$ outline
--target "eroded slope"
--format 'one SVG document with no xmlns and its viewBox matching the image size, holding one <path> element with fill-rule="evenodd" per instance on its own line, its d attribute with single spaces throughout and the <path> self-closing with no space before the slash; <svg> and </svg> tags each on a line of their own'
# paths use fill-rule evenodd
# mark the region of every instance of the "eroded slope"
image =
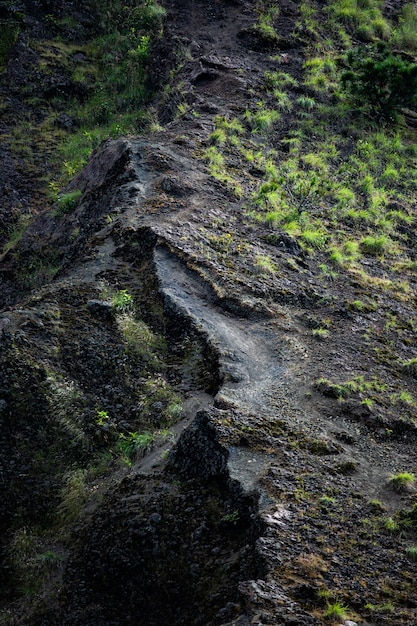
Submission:
<svg viewBox="0 0 417 626">
<path fill-rule="evenodd" d="M 297 7 L 289 2 L 273 18 L 278 40 L 260 34 L 253 5 L 169 5 L 168 34 L 162 45 L 184 45 L 188 53 L 176 71 L 177 85 L 160 104 L 163 129 L 146 139 L 121 140 L 104 145 L 66 190 L 82 192 L 75 207 L 62 216 L 55 209 L 32 223 L 18 244 L 2 258 L 2 294 L 7 308 L 1 313 L 4 382 L 2 400 L 4 467 L 7 507 L 3 508 L 5 601 L 4 623 L 41 624 L 227 624 L 313 624 L 350 619 L 363 624 L 413 624 L 416 618 L 415 572 L 415 497 L 412 475 L 415 470 L 415 372 L 402 364 L 412 359 L 415 318 L 412 205 L 401 206 L 411 220 L 400 219 L 394 232 L 409 263 L 401 265 L 395 248 L 380 256 L 365 253 L 351 261 L 353 247 L 343 248 L 344 262 L 335 263 L 329 225 L 299 222 L 292 232 L 278 214 L 265 220 L 248 202 L 264 183 L 270 185 L 280 161 L 285 162 L 297 138 L 289 109 L 265 134 L 255 114 L 275 97 L 264 89 L 264 73 L 281 71 L 298 81 L 289 97 L 312 97 L 311 87 L 300 87 L 311 32 L 299 29 Z M 294 186 L 325 166 L 312 160 L 315 137 L 335 129 L 328 117 L 314 117 L 304 101 L 306 148 L 301 172 L 285 171 L 298 213 L 315 216 L 332 197 Z M 132 434 L 152 436 L 135 449 L 126 469 L 115 454 Z M 354 213 L 336 218 L 347 225 L 341 236 L 363 236 Z M 400 487 L 390 482 L 390 473 L 410 475 Z M 329 94 L 313 92 L 317 101 L 324 105 Z M 165 452 L 184 432 L 166 461 Z M 188 428 L 198 408 L 206 410 Z M 151 457 L 139 458 L 156 445 Z"/>
</svg>

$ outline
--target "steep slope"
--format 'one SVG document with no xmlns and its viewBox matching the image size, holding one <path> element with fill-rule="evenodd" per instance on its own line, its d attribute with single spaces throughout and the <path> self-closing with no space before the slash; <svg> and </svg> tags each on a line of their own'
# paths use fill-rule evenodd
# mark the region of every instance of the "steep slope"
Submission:
<svg viewBox="0 0 417 626">
<path fill-rule="evenodd" d="M 108 141 L 95 152 L 87 165 L 62 192 L 77 198 L 63 213 L 57 205 L 36 218 L 1 259 L 1 291 L 5 307 L 0 318 L 2 354 L 1 429 L 3 491 L 3 624 L 303 624 L 342 623 L 408 625 L 416 623 L 415 376 L 415 280 L 414 131 L 403 121 L 392 130 L 362 116 L 338 91 L 339 61 L 346 47 L 380 35 L 348 26 L 344 38 L 332 20 L 338 6 L 317 5 L 185 4 L 168 3 L 164 35 L 155 45 L 155 81 L 171 75 L 171 84 L 155 103 L 160 125 L 144 137 Z M 393 25 L 402 7 L 389 5 Z"/>
</svg>

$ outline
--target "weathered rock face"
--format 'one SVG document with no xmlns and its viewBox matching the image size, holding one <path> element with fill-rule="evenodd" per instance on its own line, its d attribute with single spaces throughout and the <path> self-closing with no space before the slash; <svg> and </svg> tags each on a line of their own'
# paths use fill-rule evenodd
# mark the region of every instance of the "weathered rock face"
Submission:
<svg viewBox="0 0 417 626">
<path fill-rule="evenodd" d="M 216 440 L 215 428 L 210 427 L 208 414 L 200 412 L 195 422 L 181 437 L 171 453 L 167 469 L 163 472 L 141 473 L 140 467 L 133 476 L 127 477 L 107 493 L 96 512 L 85 522 L 72 539 L 73 549 L 63 579 L 64 592 L 59 595 L 58 606 L 47 608 L 33 623 L 95 626 L 101 624 L 176 624 L 223 624 L 226 620 L 238 618 L 244 610 L 238 589 L 239 581 L 262 575 L 262 562 L 255 550 L 255 541 L 262 528 L 256 512 L 257 496 L 243 494 L 238 484 L 228 478 L 226 462 L 227 452 Z"/>
<path fill-rule="evenodd" d="M 2 317 L 1 404 L 2 479 L 7 487 L 1 521 L 3 535 L 24 525 L 48 529 L 60 515 L 73 515 L 67 501 L 62 509 L 62 494 L 73 467 L 85 467 L 111 444 L 118 432 L 161 428 L 170 399 L 168 392 L 141 394 L 141 388 L 153 378 L 173 383 L 177 391 L 191 398 L 198 390 L 216 393 L 221 380 L 218 348 L 207 340 L 206 331 L 164 296 L 153 256 L 161 237 L 137 215 L 138 194 L 143 202 L 160 177 L 135 166 L 144 149 L 150 161 L 161 147 L 139 144 L 139 150 L 123 140 L 104 145 L 70 187 L 83 191 L 79 205 L 64 218 L 46 213 L 32 223 L 14 250 L 3 261 L 3 291 L 10 305 Z M 152 469 L 160 459 L 137 465 L 131 476 L 120 476 L 102 499 L 80 497 L 86 510 L 76 512 L 77 525 L 64 542 L 65 572 L 60 567 L 61 592 L 23 621 L 35 624 L 185 624 L 220 624 L 245 613 L 237 583 L 260 575 L 263 565 L 254 545 L 262 527 L 257 514 L 257 495 L 243 493 L 238 483 L 229 478 L 226 449 L 218 441 L 217 431 L 208 414 L 201 411 L 171 452 L 166 470 Z M 155 331 L 164 334 L 167 345 L 151 354 L 121 335 L 123 315 L 108 296 L 124 286 L 135 298 L 135 305 Z M 45 259 L 46 251 L 58 251 L 55 283 L 48 285 L 47 273 L 35 276 L 41 290 L 35 295 L 30 286 L 16 280 L 26 257 Z M 13 584 L 22 584 L 9 550 L 2 568 L 4 598 L 13 598 Z M 105 430 L 97 424 L 98 409 L 106 411 Z M 127 219 L 106 223 L 105 217 L 112 212 Z M 15 308 L 24 297 L 24 308 Z M 78 226 L 77 239 L 71 235 Z"/>
<path fill-rule="evenodd" d="M 173 466 L 180 475 L 186 479 L 197 479 L 203 476 L 207 479 L 218 478 L 224 480 L 228 478 L 227 462 L 228 454 L 226 450 L 217 444 L 214 438 L 216 435 L 213 426 L 209 423 L 207 414 L 201 412 L 197 414 L 192 425 L 183 434 L 170 454 L 169 465 Z"/>
</svg>

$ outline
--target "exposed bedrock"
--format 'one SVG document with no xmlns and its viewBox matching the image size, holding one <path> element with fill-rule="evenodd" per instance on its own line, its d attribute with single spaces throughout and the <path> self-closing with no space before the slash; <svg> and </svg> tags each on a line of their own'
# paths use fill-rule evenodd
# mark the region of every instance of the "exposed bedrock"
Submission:
<svg viewBox="0 0 417 626">
<path fill-rule="evenodd" d="M 245 323 L 229 311 L 212 286 L 191 263 L 187 250 L 177 248 L 178 231 L 170 221 L 142 212 L 143 205 L 155 200 L 167 159 L 181 169 L 187 164 L 159 145 L 133 144 L 123 140 L 104 145 L 70 186 L 83 191 L 78 206 L 64 218 L 55 212 L 38 217 L 30 226 L 17 246 L 0 261 L 2 285 L 9 307 L 1 313 L 3 354 L 2 368 L 14 390 L 2 399 L 3 478 L 8 485 L 9 504 L 3 512 L 3 533 L 13 529 L 17 519 L 28 525 L 54 523 L 54 507 L 64 481 L 62 458 L 66 458 L 69 469 L 88 460 L 97 446 L 97 410 L 103 408 L 111 417 L 113 426 L 125 432 L 158 427 L 158 412 L 164 411 L 163 401 L 150 402 L 147 414 L 137 403 L 138 384 L 150 367 L 138 351 L 126 349 L 111 295 L 123 288 L 135 297 L 135 316 L 166 341 L 164 376 L 183 397 L 184 413 L 171 425 L 169 440 L 126 470 L 118 470 L 85 503 L 75 527 L 63 541 L 59 590 L 47 595 L 30 617 L 22 615 L 21 624 L 103 625 L 224 624 L 236 620 L 243 625 L 249 617 L 247 585 L 265 575 L 265 560 L 257 546 L 264 527 L 258 512 L 257 476 L 244 471 L 248 460 L 237 453 L 238 442 L 229 443 L 219 430 L 218 419 L 228 403 L 242 410 L 256 406 L 256 398 L 281 368 L 267 344 L 271 334 L 257 314 Z M 18 470 L 20 477 L 19 498 L 13 499 L 16 483 L 10 479 Z M 185 182 L 175 193 L 181 195 L 193 193 Z M 59 433 L 65 427 L 67 443 L 62 448 Z M 47 270 L 52 260 L 56 264 L 53 281 Z M 44 459 L 48 459 L 56 474 L 51 479 Z M 23 381 L 15 374 L 24 367 L 28 373 Z M 35 257 L 42 262 L 30 272 L 29 265 Z M 259 455 L 258 470 L 267 462 L 265 455 Z M 4 577 L 14 573 L 6 562 Z M 70 446 L 75 432 L 80 446 Z M 34 443 L 36 449 L 29 458 L 27 452 Z M 201 174 L 194 168 L 196 181 Z"/>
</svg>

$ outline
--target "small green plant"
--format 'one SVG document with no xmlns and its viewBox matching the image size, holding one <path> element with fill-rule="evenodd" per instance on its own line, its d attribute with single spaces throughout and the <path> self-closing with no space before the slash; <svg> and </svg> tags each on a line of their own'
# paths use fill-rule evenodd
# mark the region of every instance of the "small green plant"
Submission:
<svg viewBox="0 0 417 626">
<path fill-rule="evenodd" d="M 158 351 L 164 349 L 165 345 L 164 339 L 160 336 L 154 333 L 144 321 L 136 319 L 132 313 L 128 312 L 127 308 L 131 306 L 130 301 L 120 303 L 123 308 L 118 307 L 121 312 L 117 315 L 117 325 L 123 337 L 126 352 L 131 358 L 139 357 L 143 362 L 152 368 L 156 368 L 161 365 L 158 356 Z"/>
<path fill-rule="evenodd" d="M 321 328 L 316 328 L 312 330 L 312 335 L 318 339 L 322 339 L 320 340 L 326 339 L 329 335 L 329 331 L 327 328 L 323 328 L 319 327 Z"/>
<path fill-rule="evenodd" d="M 407 3 L 402 8 L 398 22 L 398 23 L 392 35 L 391 40 L 395 47 L 413 51 L 417 51 L 417 31 L 416 27 L 417 19 L 417 9 L 414 3 Z"/>
<path fill-rule="evenodd" d="M 328 54 L 325 58 L 315 57 L 306 61 L 304 65 L 305 71 L 305 78 L 304 83 L 308 88 L 312 89 L 316 92 L 329 92 L 334 91 L 337 85 L 336 63 Z"/>
<path fill-rule="evenodd" d="M 301 239 L 308 247 L 313 249 L 320 250 L 324 248 L 327 240 L 327 234 L 320 230 L 316 229 L 316 230 L 310 228 L 305 230 L 301 234 Z"/>
<path fill-rule="evenodd" d="M 167 418 L 169 422 L 176 422 L 182 416 L 183 412 L 183 405 L 179 400 L 177 401 L 170 402 L 166 408 L 163 413 L 165 418 Z"/>
<path fill-rule="evenodd" d="M 52 550 L 48 550 L 44 552 L 37 555 L 36 554 L 36 559 L 41 562 L 54 563 L 58 563 L 62 562 L 63 558 L 63 557 Z"/>
<path fill-rule="evenodd" d="M 225 171 L 225 161 L 223 155 L 218 150 L 216 146 L 210 146 L 205 152 L 204 156 L 208 163 L 210 174 L 215 178 L 222 180 L 225 178 L 224 169 Z"/>
<path fill-rule="evenodd" d="M 408 406 L 413 406 L 415 405 L 415 401 L 413 395 L 409 392 L 405 390 L 403 390 L 399 392 L 391 395 L 390 398 L 392 403 L 395 404 L 400 404 Z"/>
<path fill-rule="evenodd" d="M 374 499 L 369 502 L 370 509 L 371 507 L 372 512 L 377 513 L 384 513 L 386 509 L 385 507 L 381 501 L 376 499 Z"/>
<path fill-rule="evenodd" d="M 130 295 L 126 289 L 123 289 L 114 294 L 111 301 L 113 306 L 117 311 L 121 311 L 123 312 L 131 309 L 133 305 L 133 299 L 132 295 Z"/>
<path fill-rule="evenodd" d="M 274 90 L 275 106 L 279 111 L 288 112 L 292 109 L 292 101 L 286 93 L 276 89 Z"/>
<path fill-rule="evenodd" d="M 316 381 L 315 386 L 319 392 L 328 397 L 335 398 L 341 400 L 349 397 L 353 394 L 362 394 L 367 391 L 381 392 L 385 390 L 387 386 L 386 384 L 375 377 L 368 381 L 367 382 L 361 374 L 342 383 L 334 383 L 323 377 Z"/>
<path fill-rule="evenodd" d="M 365 302 L 361 300 L 356 300 L 347 304 L 347 308 L 352 311 L 355 311 L 361 313 L 368 313 L 377 310 L 378 306 L 376 302 Z"/>
<path fill-rule="evenodd" d="M 273 274 L 276 272 L 276 268 L 272 260 L 269 256 L 263 255 L 259 255 L 256 259 L 256 266 L 262 273 L 266 273 Z"/>
<path fill-rule="evenodd" d="M 330 507 L 331 507 L 337 504 L 337 500 L 336 498 L 332 496 L 328 496 L 324 495 L 325 496 L 320 497 L 319 501 L 325 508 Z"/>
<path fill-rule="evenodd" d="M 240 515 L 238 510 L 235 510 L 230 513 L 224 515 L 221 519 L 222 522 L 225 522 L 234 526 L 236 526 L 240 520 Z"/>
<path fill-rule="evenodd" d="M 304 110 L 309 111 L 313 110 L 317 105 L 316 101 L 312 97 L 306 96 L 300 96 L 296 101 L 296 103 L 300 108 Z"/>
<path fill-rule="evenodd" d="M 274 3 L 266 4 L 259 4 L 258 19 L 253 26 L 253 30 L 258 33 L 268 47 L 274 47 L 280 39 L 274 27 L 274 22 L 279 13 L 279 6 Z"/>
<path fill-rule="evenodd" d="M 338 277 L 338 273 L 336 272 L 332 269 L 326 264 L 319 264 L 318 269 L 319 267 L 322 276 L 330 281 L 334 280 Z"/>
<path fill-rule="evenodd" d="M 222 146 L 226 143 L 227 139 L 227 135 L 226 131 L 222 128 L 217 128 L 210 134 L 209 138 L 209 142 L 213 144 L 218 146 Z"/>
<path fill-rule="evenodd" d="M 263 108 L 261 105 L 258 110 L 253 113 L 247 112 L 246 116 L 252 128 L 253 132 L 258 132 L 262 134 L 265 134 L 269 132 L 273 129 L 274 125 L 278 120 L 280 116 L 278 111 L 271 109 Z"/>
<path fill-rule="evenodd" d="M 298 87 L 298 81 L 293 77 L 289 74 L 284 72 L 274 72 L 266 71 L 264 75 L 264 81 L 265 85 L 268 90 L 272 91 L 278 88 L 287 87 Z"/>
<path fill-rule="evenodd" d="M 181 102 L 177 107 L 177 117 L 183 117 L 190 109 L 190 105 L 185 102 Z"/>
<path fill-rule="evenodd" d="M 104 427 L 108 425 L 110 419 L 108 414 L 106 411 L 100 410 L 102 411 L 97 411 L 96 424 L 101 427 Z"/>
<path fill-rule="evenodd" d="M 325 378 L 320 378 L 315 384 L 315 386 L 320 393 L 327 397 L 339 399 L 340 400 L 346 398 L 351 394 L 351 390 L 342 383 L 342 384 L 333 383 Z"/>
</svg>

